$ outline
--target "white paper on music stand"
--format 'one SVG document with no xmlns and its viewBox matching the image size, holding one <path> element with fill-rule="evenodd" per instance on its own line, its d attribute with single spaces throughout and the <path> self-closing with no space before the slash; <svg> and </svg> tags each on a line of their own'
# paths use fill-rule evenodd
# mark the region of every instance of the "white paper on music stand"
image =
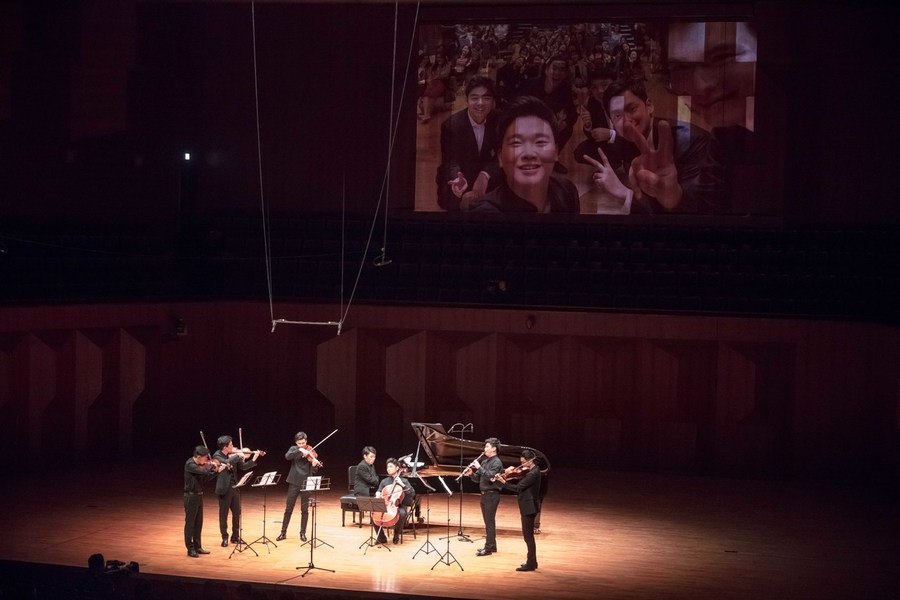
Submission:
<svg viewBox="0 0 900 600">
<path fill-rule="evenodd" d="M 321 488 L 321 484 L 322 476 L 309 476 L 306 480 L 306 485 L 305 490 L 309 491 L 318 490 Z"/>
<path fill-rule="evenodd" d="M 233 487 L 236 488 L 244 486 L 249 480 L 253 473 L 253 471 L 247 471 L 242 477 Z"/>
<path fill-rule="evenodd" d="M 252 486 L 258 486 L 271 485 L 275 483 L 274 479 L 277 475 L 277 471 L 271 471 L 273 472 L 268 472 L 261 475 L 259 481 Z"/>
</svg>

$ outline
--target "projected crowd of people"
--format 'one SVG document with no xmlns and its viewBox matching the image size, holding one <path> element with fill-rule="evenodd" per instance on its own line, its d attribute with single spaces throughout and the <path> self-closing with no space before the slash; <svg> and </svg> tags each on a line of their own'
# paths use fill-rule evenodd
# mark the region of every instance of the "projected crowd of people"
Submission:
<svg viewBox="0 0 900 600">
<path fill-rule="evenodd" d="M 734 185 L 747 182 L 747 166 L 755 163 L 753 145 L 757 48 L 754 26 L 744 21 L 630 23 L 582 23 L 543 25 L 456 25 L 435 39 L 434 29 L 423 30 L 420 47 L 417 179 L 434 178 L 433 196 L 417 198 L 417 210 L 496 212 L 558 212 L 624 214 L 731 214 L 743 212 L 734 202 Z M 431 186 L 418 185 L 419 195 Z"/>
</svg>

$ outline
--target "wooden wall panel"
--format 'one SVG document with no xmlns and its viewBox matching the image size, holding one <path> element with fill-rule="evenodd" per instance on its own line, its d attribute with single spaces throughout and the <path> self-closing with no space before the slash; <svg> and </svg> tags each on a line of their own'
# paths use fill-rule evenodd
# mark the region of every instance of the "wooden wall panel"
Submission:
<svg viewBox="0 0 900 600">
<path fill-rule="evenodd" d="M 776 475 L 789 472 L 791 463 L 791 426 L 794 409 L 794 395 L 796 372 L 793 346 L 779 343 L 764 344 L 752 342 L 721 344 L 719 354 L 719 387 L 716 400 L 716 460 L 718 469 L 730 472 Z"/>
<path fill-rule="evenodd" d="M 482 440 L 490 434 L 485 433 L 487 415 L 493 413 L 498 384 L 497 379 L 497 358 L 498 336 L 486 332 L 475 334 L 449 334 L 442 331 L 440 338 L 450 340 L 453 348 L 453 360 L 449 366 L 455 381 L 456 396 L 447 398 L 448 403 L 433 413 L 437 422 L 441 422 L 448 426 L 454 423 L 478 423 L 479 427 L 474 433 Z"/>
<path fill-rule="evenodd" d="M 601 467 L 624 468 L 632 463 L 638 417 L 635 393 L 638 371 L 638 344 L 633 340 L 614 337 L 573 337 L 571 371 L 572 375 L 568 384 L 571 400 L 555 408 L 564 422 L 578 424 L 572 431 L 579 433 L 567 443 L 559 446 L 565 458 L 573 461 L 590 455 Z"/>
<path fill-rule="evenodd" d="M 23 391 L 25 421 L 21 423 L 27 437 L 27 447 L 32 454 L 41 455 L 44 447 L 52 444 L 56 441 L 42 439 L 44 413 L 57 396 L 58 353 L 38 335 L 27 335 L 15 352 L 19 355 L 19 367 L 25 375 L 26 387 Z"/>
<path fill-rule="evenodd" d="M 231 302 L 0 310 L 0 414 L 15 427 L 10 439 L 38 451 L 69 424 L 76 443 L 89 452 L 125 450 L 156 435 L 183 454 L 196 443 L 199 428 L 212 437 L 250 423 L 255 443 L 279 454 L 300 427 L 316 441 L 337 427 L 342 433 L 329 443 L 328 452 L 356 461 L 362 444 L 375 444 L 382 456 L 413 451 L 411 420 L 474 424 L 473 440 L 495 435 L 510 443 L 529 445 L 547 452 L 554 464 L 761 476 L 824 473 L 900 461 L 897 408 L 900 341 L 895 329 L 854 323 L 496 310 L 359 306 L 338 335 L 330 328 L 279 326 L 275 334 L 262 304 Z M 288 307 L 310 319 L 327 319 L 334 306 Z M 190 327 L 187 336 L 171 336 L 172 316 L 184 318 Z"/>
<path fill-rule="evenodd" d="M 83 455 L 88 445 L 88 410 L 102 391 L 102 350 L 93 341 L 80 331 L 74 330 L 62 349 L 65 374 L 65 395 L 71 396 L 74 415 L 74 429 L 71 433 L 74 437 L 76 451 Z"/>
</svg>

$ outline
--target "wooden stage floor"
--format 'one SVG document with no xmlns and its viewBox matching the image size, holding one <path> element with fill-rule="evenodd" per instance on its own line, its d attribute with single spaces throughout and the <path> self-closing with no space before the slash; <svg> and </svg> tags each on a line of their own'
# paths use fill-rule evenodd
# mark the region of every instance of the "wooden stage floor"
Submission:
<svg viewBox="0 0 900 600">
<path fill-rule="evenodd" d="M 196 560 L 186 557 L 182 541 L 183 517 L 180 464 L 164 472 L 149 472 L 141 466 L 110 471 L 73 472 L 28 479 L 7 490 L 0 525 L 3 534 L 0 559 L 83 567 L 91 553 L 100 552 L 108 559 L 139 562 L 141 573 L 250 583 L 278 598 L 278 591 L 323 588 L 347 591 L 335 597 L 357 597 L 356 591 L 381 592 L 391 597 L 488 598 L 497 599 L 664 598 L 900 598 L 900 520 L 896 496 L 844 486 L 555 469 L 544 508 L 542 533 L 537 536 L 539 570 L 528 574 L 513 571 L 526 557 L 515 498 L 504 496 L 498 514 L 498 554 L 476 558 L 484 533 L 476 495 L 463 497 L 462 527 L 474 542 L 458 541 L 459 496 L 449 499 L 450 551 L 458 562 L 446 565 L 448 508 L 447 495 L 434 495 L 430 502 L 430 540 L 440 552 L 416 553 L 426 542 L 425 530 L 388 549 L 360 547 L 369 530 L 340 524 L 339 491 L 320 492 L 317 520 L 319 540 L 329 543 L 315 548 L 313 564 L 335 572 L 316 569 L 301 577 L 310 562 L 309 544 L 301 547 L 298 537 L 299 510 L 295 511 L 288 540 L 241 553 L 219 546 L 216 496 L 206 492 L 204 546 L 213 553 Z M 251 541 L 262 535 L 264 497 L 258 488 L 244 493 L 244 540 Z M 279 533 L 286 487 L 281 483 L 267 494 L 266 534 L 273 539 Z"/>
</svg>

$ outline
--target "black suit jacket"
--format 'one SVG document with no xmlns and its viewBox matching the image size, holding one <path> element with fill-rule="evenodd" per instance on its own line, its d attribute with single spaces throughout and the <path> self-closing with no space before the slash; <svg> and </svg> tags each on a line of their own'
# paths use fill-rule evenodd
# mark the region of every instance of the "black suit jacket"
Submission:
<svg viewBox="0 0 900 600">
<path fill-rule="evenodd" d="M 237 474 L 238 470 L 245 471 L 254 467 L 258 464 L 251 460 L 244 460 L 241 455 L 236 452 L 227 457 L 221 449 L 214 453 L 213 458 L 218 460 L 223 464 L 231 465 L 231 469 L 226 469 L 218 473 L 215 493 L 219 495 L 226 494 L 230 488 L 236 484 L 238 479 Z"/>
<path fill-rule="evenodd" d="M 354 484 L 354 493 L 358 496 L 372 496 L 371 490 L 378 486 L 379 480 L 373 465 L 370 465 L 362 460 L 357 467 Z"/>
<path fill-rule="evenodd" d="M 540 511 L 540 503 L 539 494 L 541 477 L 540 468 L 534 467 L 517 483 L 510 482 L 504 485 L 505 489 L 512 491 L 517 492 L 517 496 L 520 513 L 525 516 L 535 514 Z"/>
<path fill-rule="evenodd" d="M 441 124 L 441 163 L 437 170 L 436 179 L 438 203 L 443 209 L 458 212 L 460 201 L 452 192 L 448 183 L 451 178 L 451 167 L 457 167 L 467 180 L 470 189 L 479 173 L 484 170 L 490 177 L 487 192 L 499 185 L 501 174 L 496 156 L 497 140 L 497 113 L 493 110 L 486 119 L 483 143 L 480 152 L 466 109 L 452 115 Z"/>
</svg>

